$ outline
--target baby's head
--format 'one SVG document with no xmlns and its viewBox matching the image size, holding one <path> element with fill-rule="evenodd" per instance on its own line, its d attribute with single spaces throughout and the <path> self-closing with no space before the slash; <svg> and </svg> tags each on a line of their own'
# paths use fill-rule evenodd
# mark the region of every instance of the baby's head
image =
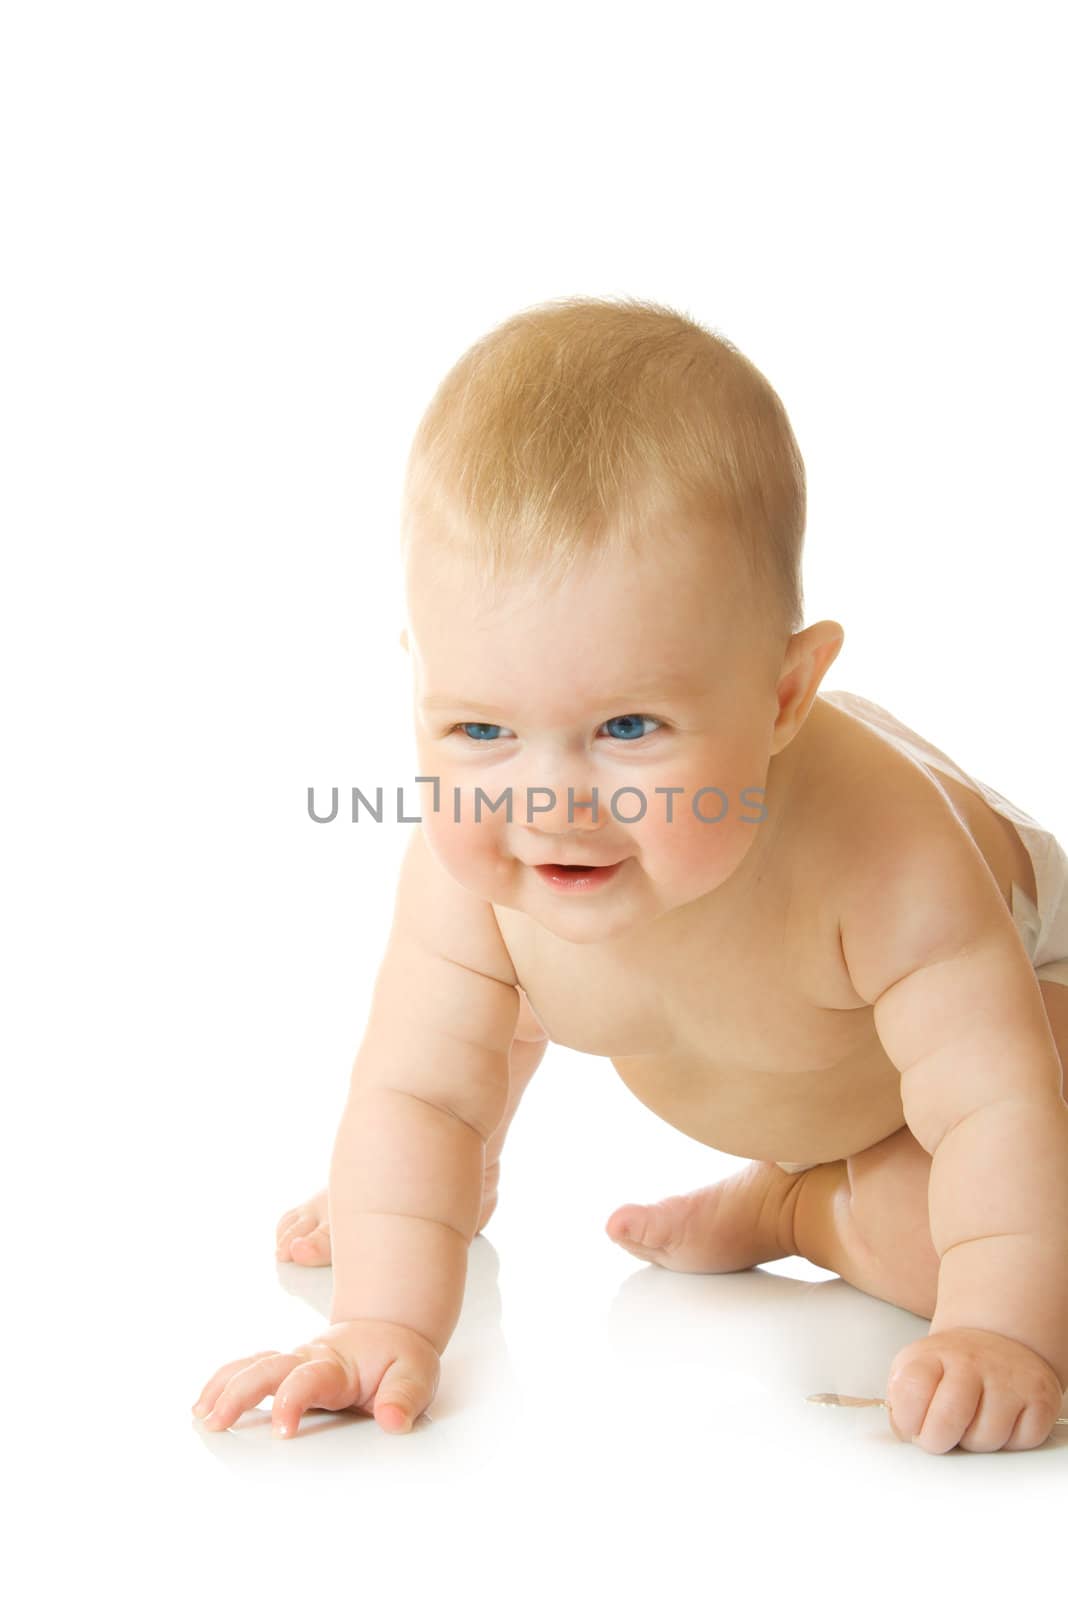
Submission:
<svg viewBox="0 0 1068 1600">
<path fill-rule="evenodd" d="M 451 875 L 483 898 L 521 910 L 574 942 L 600 941 L 712 891 L 772 839 L 776 818 L 759 819 L 771 762 L 794 738 L 843 636 L 837 623 L 820 623 L 800 634 L 805 496 L 804 466 L 783 406 L 765 378 L 729 343 L 677 312 L 640 301 L 568 299 L 521 312 L 474 345 L 444 378 L 416 432 L 405 482 L 402 525 L 420 774 L 440 777 L 439 811 L 424 806 L 424 832 Z M 536 867 L 556 862 L 622 866 L 588 891 L 558 885 Z"/>
</svg>

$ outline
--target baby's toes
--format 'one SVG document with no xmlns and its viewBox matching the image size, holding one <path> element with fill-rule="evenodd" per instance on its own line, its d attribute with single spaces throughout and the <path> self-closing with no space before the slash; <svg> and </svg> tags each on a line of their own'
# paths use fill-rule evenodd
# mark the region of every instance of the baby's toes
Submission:
<svg viewBox="0 0 1068 1600">
<path fill-rule="evenodd" d="M 280 1246 L 301 1229 L 302 1224 L 305 1229 L 316 1220 L 305 1207 L 298 1207 L 286 1212 L 279 1220 L 276 1227 L 276 1242 Z"/>
<path fill-rule="evenodd" d="M 331 1262 L 331 1253 L 329 1226 L 327 1222 L 322 1222 L 307 1233 L 293 1237 L 289 1247 L 292 1261 L 304 1265 L 325 1265 Z"/>
<path fill-rule="evenodd" d="M 310 1234 L 320 1222 L 317 1214 L 300 1207 L 297 1211 L 287 1214 L 288 1218 L 283 1218 L 279 1223 L 276 1235 L 276 1248 L 279 1259 L 288 1259 L 291 1245 L 298 1238 Z"/>
<path fill-rule="evenodd" d="M 686 1207 L 679 1196 L 650 1205 L 627 1205 L 619 1208 L 609 1219 L 605 1229 L 613 1241 L 641 1259 L 666 1265 L 672 1262 L 682 1242 Z"/>
</svg>

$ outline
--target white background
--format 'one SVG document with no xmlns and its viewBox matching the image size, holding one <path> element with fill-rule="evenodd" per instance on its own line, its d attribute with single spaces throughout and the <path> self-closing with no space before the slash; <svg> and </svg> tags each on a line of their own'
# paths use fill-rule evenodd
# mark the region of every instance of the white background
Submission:
<svg viewBox="0 0 1068 1600">
<path fill-rule="evenodd" d="M 688 1596 L 744 1585 L 890 1590 L 951 1577 L 978 1594 L 1057 1578 L 1065 1440 L 1026 1455 L 929 1457 L 894 1440 L 882 1411 L 834 1412 L 803 1403 L 815 1389 L 879 1395 L 892 1356 L 927 1326 L 798 1261 L 716 1280 L 643 1268 L 602 1233 L 615 1206 L 690 1189 L 739 1165 L 652 1118 L 597 1058 L 551 1049 L 508 1139 L 499 1212 L 473 1249 L 469 1295 L 430 1421 L 395 1439 L 367 1419 L 316 1414 L 293 1441 L 271 1441 L 264 1416 L 209 1437 L 188 1416 L 201 1385 L 224 1360 L 313 1337 L 329 1306 L 327 1273 L 274 1264 L 275 1219 L 321 1185 L 386 930 L 405 827 L 310 823 L 306 788 L 401 783 L 413 772 L 396 522 L 401 472 L 412 431 L 438 380 L 472 340 L 521 307 L 565 294 L 639 295 L 683 309 L 727 335 L 765 372 L 789 410 L 810 474 L 805 621 L 840 620 L 846 645 L 824 683 L 874 698 L 1064 837 L 1065 376 L 1063 63 L 1054 5 L 636 5 L 38 4 L 5 7 L 0 28 L 3 458 L 4 1032 L 7 1087 L 5 1444 L 20 1484 L 10 1551 L 26 1595 L 100 1576 L 115 1593 L 291 1593 L 299 1585 L 416 1596 L 450 1588 Z"/>
</svg>

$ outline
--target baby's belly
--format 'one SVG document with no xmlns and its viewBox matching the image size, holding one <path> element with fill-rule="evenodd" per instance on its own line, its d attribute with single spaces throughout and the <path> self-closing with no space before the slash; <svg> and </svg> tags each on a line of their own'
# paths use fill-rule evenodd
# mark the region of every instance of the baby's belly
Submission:
<svg viewBox="0 0 1068 1600">
<path fill-rule="evenodd" d="M 872 1045 L 855 1052 L 835 1066 L 813 1071 L 772 1072 L 722 1068 L 698 1058 L 612 1057 L 617 1073 L 633 1094 L 662 1120 L 715 1149 L 756 1160 L 820 1163 L 851 1156 L 889 1136 L 904 1125 L 899 1073 L 874 1037 Z"/>
</svg>

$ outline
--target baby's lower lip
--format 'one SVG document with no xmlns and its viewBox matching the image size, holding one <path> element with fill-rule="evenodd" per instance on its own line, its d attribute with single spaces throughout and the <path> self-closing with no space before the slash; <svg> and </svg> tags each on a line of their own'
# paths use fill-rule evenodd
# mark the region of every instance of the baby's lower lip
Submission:
<svg viewBox="0 0 1068 1600">
<path fill-rule="evenodd" d="M 589 892 L 608 882 L 616 874 L 623 863 L 619 862 L 607 866 L 595 867 L 586 866 L 569 868 L 553 863 L 534 867 L 540 878 L 552 887 L 566 893 Z"/>
</svg>

